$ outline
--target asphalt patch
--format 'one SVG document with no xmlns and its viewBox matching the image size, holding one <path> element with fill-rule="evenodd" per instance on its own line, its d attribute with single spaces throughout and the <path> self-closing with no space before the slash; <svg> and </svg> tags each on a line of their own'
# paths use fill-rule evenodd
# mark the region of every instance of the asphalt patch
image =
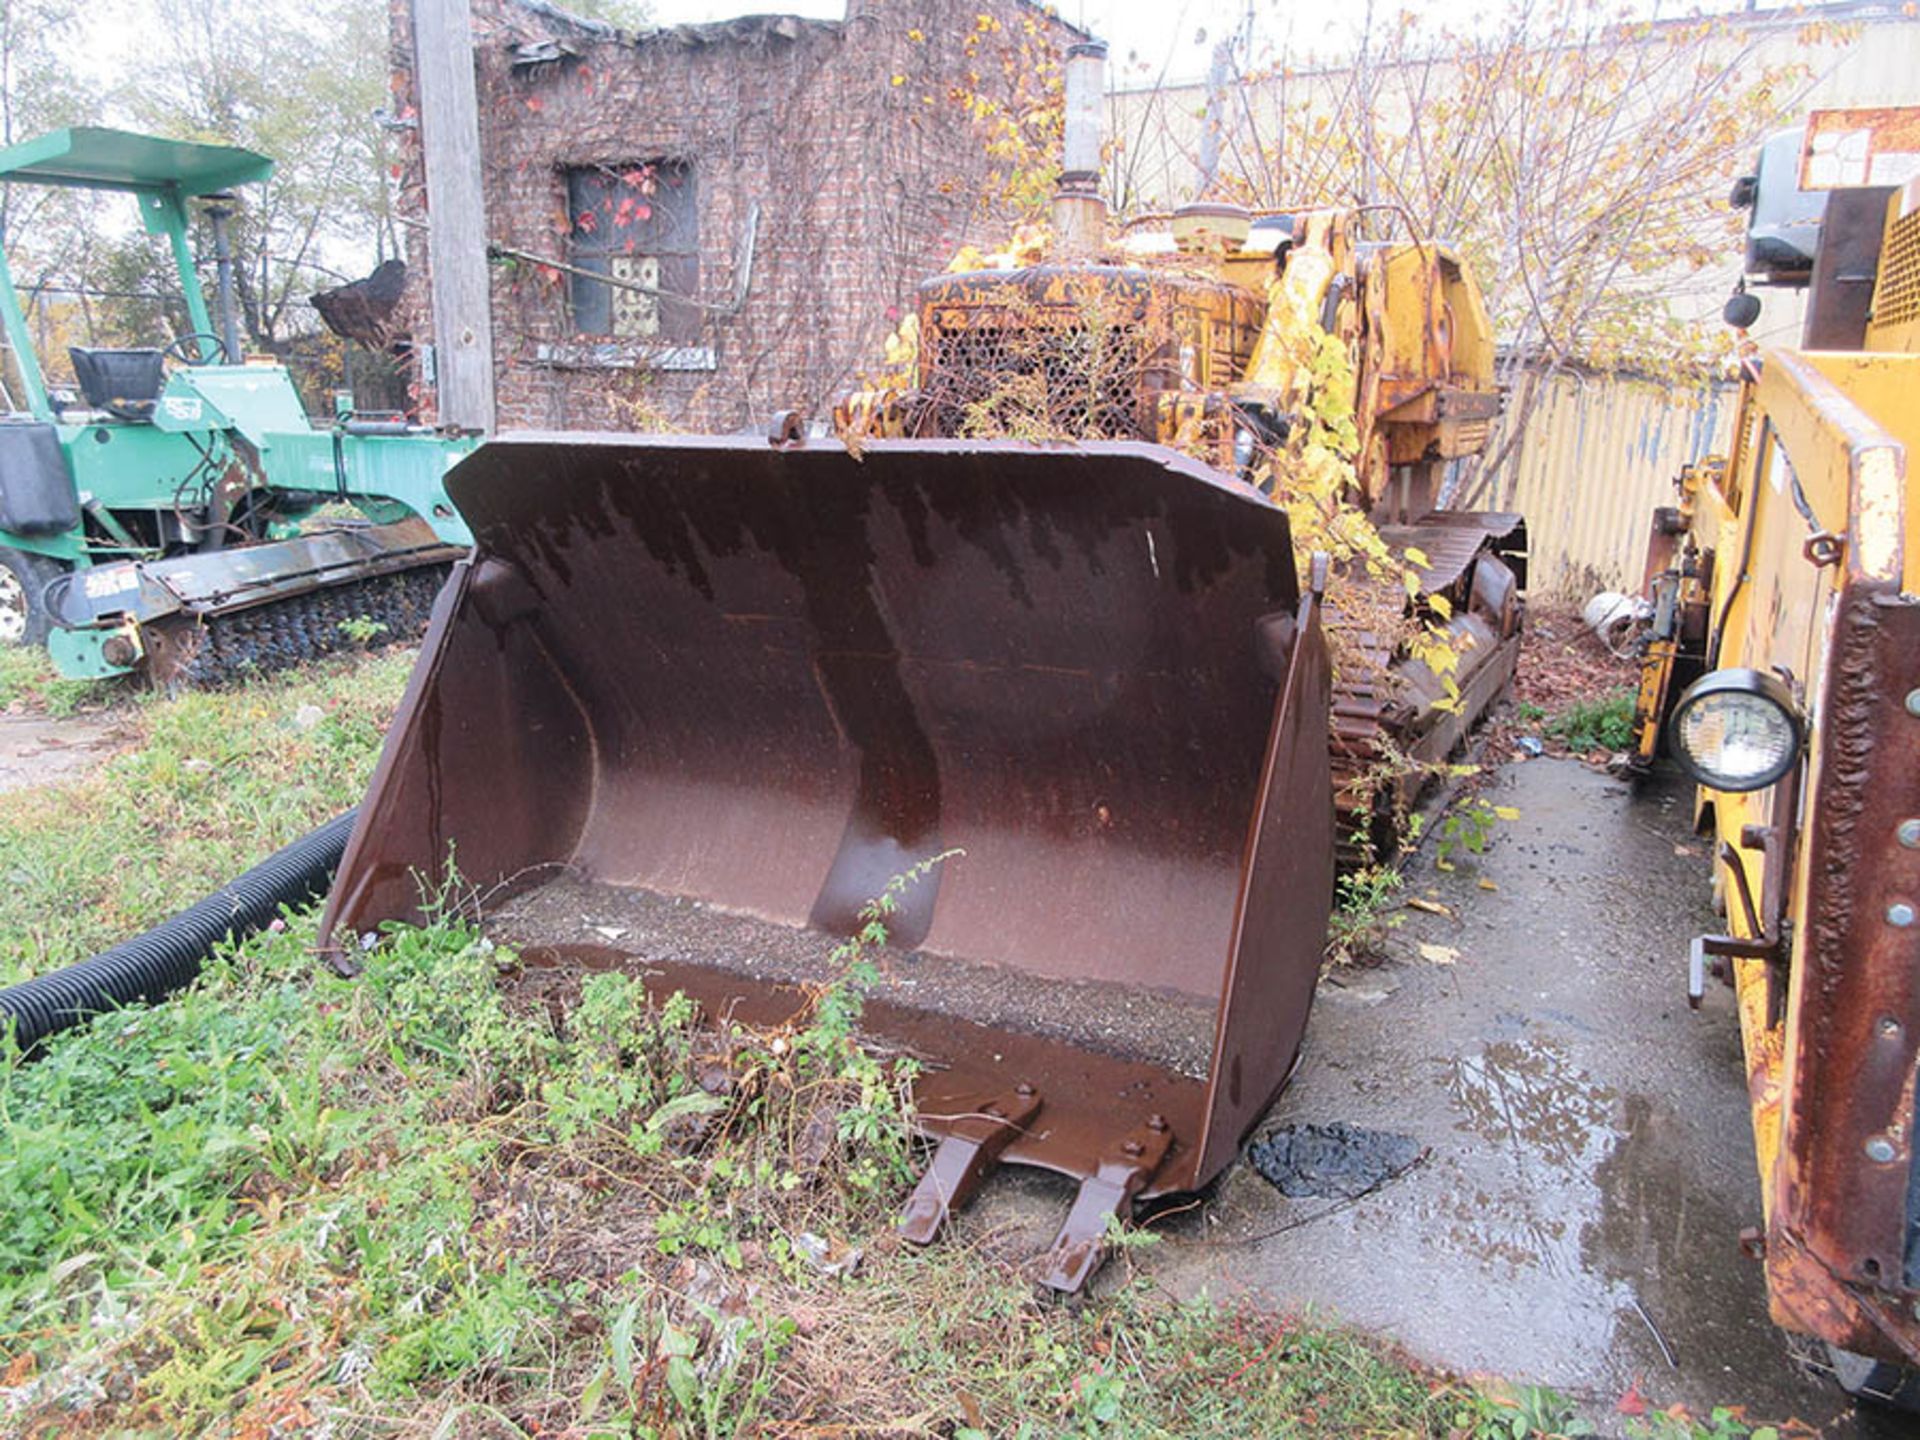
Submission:
<svg viewBox="0 0 1920 1440">
<path fill-rule="evenodd" d="M 1324 1124 L 1301 1123 L 1280 1127 L 1253 1144 L 1247 1157 L 1256 1171 L 1288 1197 L 1357 1198 L 1392 1180 L 1419 1160 L 1424 1147 L 1412 1137 L 1337 1121 Z"/>
</svg>

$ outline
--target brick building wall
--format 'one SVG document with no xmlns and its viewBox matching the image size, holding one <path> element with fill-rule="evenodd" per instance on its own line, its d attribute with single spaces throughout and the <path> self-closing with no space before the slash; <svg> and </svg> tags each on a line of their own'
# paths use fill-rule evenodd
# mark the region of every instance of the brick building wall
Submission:
<svg viewBox="0 0 1920 1440">
<path fill-rule="evenodd" d="M 982 198 L 995 168 L 974 98 L 987 97 L 1016 112 L 1057 80 L 1062 53 L 1080 32 L 1020 0 L 853 0 L 843 22 L 767 16 L 625 36 L 531 0 L 474 0 L 473 12 L 488 239 L 492 244 L 589 268 L 618 264 L 622 276 L 684 293 L 697 303 L 655 302 L 609 286 L 581 293 L 578 277 L 522 259 L 491 267 L 498 428 L 731 430 L 761 424 L 779 408 L 821 415 L 877 356 L 920 279 L 940 270 L 960 244 L 1005 237 L 1008 219 Z M 404 316 L 419 342 L 432 338 L 424 226 L 408 225 L 410 278 Z M 411 24 L 405 0 L 391 10 L 397 115 L 414 115 Z M 425 205 L 417 136 L 400 170 L 400 213 L 419 221 Z M 682 244 L 691 254 L 608 259 L 591 255 Z M 602 200 L 592 234 L 579 221 L 584 186 Z M 691 213 L 661 226 L 688 186 Z M 432 414 L 431 387 L 421 386 L 422 411 Z M 607 225 L 638 224 L 612 240 Z M 626 318 L 608 321 L 609 296 Z"/>
</svg>

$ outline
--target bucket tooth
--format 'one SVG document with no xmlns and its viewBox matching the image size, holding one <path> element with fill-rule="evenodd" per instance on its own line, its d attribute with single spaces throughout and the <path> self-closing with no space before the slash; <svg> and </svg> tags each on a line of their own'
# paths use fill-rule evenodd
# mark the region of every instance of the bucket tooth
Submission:
<svg viewBox="0 0 1920 1440">
<path fill-rule="evenodd" d="M 1047 1255 L 1042 1283 L 1059 1293 L 1077 1293 L 1104 1259 L 1110 1218 L 1126 1219 L 1134 1202 L 1164 1162 L 1173 1141 L 1171 1128 L 1162 1117 L 1152 1116 L 1104 1154 L 1096 1172 L 1082 1181 L 1069 1214 Z"/>
<path fill-rule="evenodd" d="M 968 1202 L 998 1163 L 1002 1151 L 1028 1127 L 1041 1108 L 1042 1098 L 1031 1086 L 1021 1085 L 1015 1091 L 985 1102 L 977 1112 L 945 1120 L 945 1132 L 924 1175 L 909 1200 L 899 1226 L 904 1239 L 919 1245 L 930 1244 L 944 1227 L 952 1210 Z"/>
</svg>

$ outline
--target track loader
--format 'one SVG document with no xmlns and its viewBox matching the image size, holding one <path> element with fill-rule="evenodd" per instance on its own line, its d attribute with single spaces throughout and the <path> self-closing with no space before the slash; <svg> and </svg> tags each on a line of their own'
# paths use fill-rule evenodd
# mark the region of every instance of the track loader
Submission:
<svg viewBox="0 0 1920 1440">
<path fill-rule="evenodd" d="M 389 418 L 365 419 L 343 410 L 329 427 L 314 426 L 283 366 L 243 362 L 232 314 L 223 225 L 229 190 L 270 176 L 272 161 L 240 148 L 178 142 L 102 128 L 64 129 L 0 151 L 0 181 L 132 196 L 148 232 L 167 237 L 193 331 L 142 348 L 70 348 L 77 394 L 50 387 L 4 256 L 0 256 L 0 308 L 21 405 L 0 420 L 0 644 L 45 643 L 63 675 L 93 678 L 139 672 L 164 685 L 208 683 L 271 669 L 348 644 L 355 633 L 418 634 L 438 586 L 470 538 L 441 485 L 444 473 L 473 443 Z M 215 225 L 221 267 L 221 326 L 216 334 L 189 245 L 189 202 L 200 202 Z"/>
<path fill-rule="evenodd" d="M 1392 859 L 1406 810 L 1473 723 L 1510 683 L 1519 653 L 1526 531 L 1519 515 L 1446 509 L 1440 499 L 1451 463 L 1482 452 L 1499 409 L 1489 320 L 1475 281 L 1457 253 L 1430 240 L 1363 241 L 1363 212 L 1319 208 L 1253 216 L 1235 206 L 1202 203 L 1185 209 L 1099 253 L 1034 260 L 1010 253 L 997 266 L 947 274 L 920 287 L 909 384 L 855 394 L 837 413 L 839 431 L 854 438 L 1006 435 L 1046 442 L 1100 438 L 1158 442 L 1238 477 L 1312 526 L 1337 561 L 1326 612 L 1334 643 L 1333 758 L 1344 864 Z M 1329 413 L 1351 428 L 1352 469 L 1332 465 L 1317 433 Z"/>
<path fill-rule="evenodd" d="M 774 1023 L 796 1015 L 892 876 L 919 874 L 887 919 L 891 980 L 867 1001 L 866 1032 L 919 1063 L 915 1122 L 937 1146 L 901 1223 L 907 1239 L 928 1243 L 996 1165 L 1030 1165 L 1071 1178 L 1078 1192 L 1038 1270 L 1047 1286 L 1074 1291 L 1099 1262 L 1111 1223 L 1145 1199 L 1197 1190 L 1229 1165 L 1292 1071 L 1322 960 L 1336 853 L 1334 766 L 1359 766 L 1384 738 L 1440 753 L 1513 667 L 1519 578 L 1494 549 L 1517 542 L 1516 521 L 1431 511 L 1440 465 L 1480 443 L 1495 409 L 1483 315 L 1464 269 L 1438 246 L 1390 249 L 1367 260 L 1346 217 L 1308 214 L 1269 224 L 1219 253 L 942 276 L 923 288 L 919 391 L 848 400 L 838 436 L 778 416 L 765 436 L 519 435 L 494 440 L 453 470 L 447 489 L 476 538 L 441 599 L 322 919 L 321 940 L 344 970 L 387 921 L 425 916 L 430 892 L 472 896 L 488 932 L 534 970 L 630 969 L 720 1015 Z M 1419 599 L 1460 639 L 1457 695 L 1431 670 L 1394 682 L 1391 635 L 1368 636 L 1375 668 L 1336 683 L 1327 629 L 1367 613 L 1327 554 L 1301 554 L 1290 509 L 1274 500 L 1313 395 L 1307 370 L 1281 353 L 1299 318 L 1362 355 L 1374 499 L 1388 538 L 1429 577 Z M 978 435 L 964 422 L 974 382 L 1080 410 L 1081 434 Z M 1099 47 L 1077 46 L 1068 63 L 1069 113 L 1098 88 Z M 1086 220 L 1070 193 L 1055 226 L 1070 241 Z M 1410 319 L 1365 300 L 1367 288 L 1420 306 Z M 1386 608 L 1398 626 L 1410 601 L 1396 570 Z"/>
<path fill-rule="evenodd" d="M 1729 454 L 1681 475 L 1679 504 L 1656 515 L 1648 573 L 1653 617 L 1645 648 L 1631 767 L 1645 769 L 1666 752 L 1698 783 L 1701 824 L 1714 837 L 1714 883 L 1726 928 L 1692 941 L 1688 993 L 1697 1006 L 1716 977 L 1734 990 L 1750 1089 L 1764 1225 L 1749 1247 L 1764 1258 L 1773 1319 L 1827 1345 L 1839 1381 L 1854 1392 L 1920 1409 L 1920 826 L 1920 476 L 1911 460 L 1920 438 L 1920 107 L 1891 110 L 1814 112 L 1804 130 L 1768 142 L 1756 173 L 1735 185 L 1735 205 L 1749 211 L 1747 273 L 1726 314 L 1742 332 L 1742 393 Z M 1803 344 L 1762 350 L 1743 338 L 1761 309 L 1749 283 L 1806 290 Z"/>
</svg>

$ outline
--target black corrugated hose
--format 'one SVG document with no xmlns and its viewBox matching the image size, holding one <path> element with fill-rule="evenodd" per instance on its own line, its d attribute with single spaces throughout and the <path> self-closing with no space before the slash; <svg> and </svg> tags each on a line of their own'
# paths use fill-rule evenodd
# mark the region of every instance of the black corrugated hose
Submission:
<svg viewBox="0 0 1920 1440">
<path fill-rule="evenodd" d="M 352 809 L 278 851 L 204 899 L 150 931 L 75 964 L 0 990 L 0 1034 L 11 1024 L 22 1051 L 94 1014 L 138 1001 L 154 1002 L 190 984 L 204 961 L 223 941 L 246 937 L 272 923 L 283 905 L 300 906 L 327 893 L 358 812 Z"/>
</svg>

